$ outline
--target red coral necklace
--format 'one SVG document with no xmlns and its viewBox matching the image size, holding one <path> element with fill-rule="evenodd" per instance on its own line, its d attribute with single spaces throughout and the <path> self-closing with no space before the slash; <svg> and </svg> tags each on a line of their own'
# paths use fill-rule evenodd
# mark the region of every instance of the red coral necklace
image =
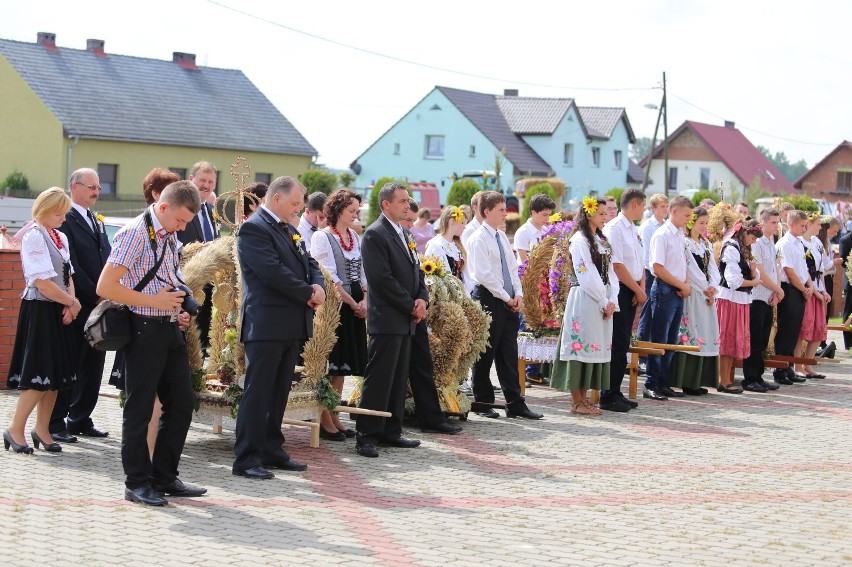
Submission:
<svg viewBox="0 0 852 567">
<path fill-rule="evenodd" d="M 63 243 L 59 234 L 56 229 L 51 228 L 48 232 L 53 242 L 59 251 L 63 249 Z"/>
<path fill-rule="evenodd" d="M 347 245 L 345 240 L 335 226 L 331 226 L 333 233 L 337 235 L 340 240 L 343 250 L 348 252 L 353 250 L 354 246 L 354 237 L 351 233 L 351 230 L 347 228 L 346 231 L 349 238 L 349 244 Z"/>
</svg>

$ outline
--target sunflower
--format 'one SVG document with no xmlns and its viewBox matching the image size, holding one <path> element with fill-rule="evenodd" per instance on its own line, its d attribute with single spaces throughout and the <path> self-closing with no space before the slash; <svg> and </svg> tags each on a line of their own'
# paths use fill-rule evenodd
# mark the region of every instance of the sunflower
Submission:
<svg viewBox="0 0 852 567">
<path fill-rule="evenodd" d="M 103 214 L 97 213 L 95 216 L 96 220 L 101 223 L 103 223 L 105 218 Z"/>
<path fill-rule="evenodd" d="M 450 217 L 460 223 L 465 221 L 465 216 L 464 211 L 460 208 L 456 207 L 454 211 L 450 214 Z"/>
<path fill-rule="evenodd" d="M 302 239 L 301 235 L 297 232 L 292 235 L 292 237 L 293 241 L 297 243 L 302 240 Z"/>
<path fill-rule="evenodd" d="M 582 207 L 585 212 L 588 216 L 594 216 L 597 212 L 598 206 L 598 202 L 596 198 L 589 196 L 583 199 L 582 203 Z"/>
<path fill-rule="evenodd" d="M 437 269 L 437 265 L 434 261 L 430 260 L 426 260 L 421 263 L 421 270 L 427 275 L 431 275 L 435 273 Z"/>
<path fill-rule="evenodd" d="M 560 212 L 556 212 L 549 216 L 547 220 L 551 223 L 557 223 L 562 221 L 562 216 Z"/>
</svg>

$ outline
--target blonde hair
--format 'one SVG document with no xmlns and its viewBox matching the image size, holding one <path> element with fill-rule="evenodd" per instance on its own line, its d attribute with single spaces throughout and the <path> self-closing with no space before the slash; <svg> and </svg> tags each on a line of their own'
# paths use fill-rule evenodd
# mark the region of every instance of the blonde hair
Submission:
<svg viewBox="0 0 852 567">
<path fill-rule="evenodd" d="M 669 200 L 666 195 L 657 193 L 659 194 L 653 194 L 649 200 L 650 206 L 654 208 L 661 204 L 668 204 Z"/>
<path fill-rule="evenodd" d="M 62 188 L 56 187 L 51 187 L 38 195 L 32 207 L 32 214 L 33 218 L 37 223 L 42 224 L 44 220 L 48 215 L 55 214 L 65 214 L 71 209 L 72 203 L 71 199 Z"/>
<path fill-rule="evenodd" d="M 443 236 L 448 232 L 450 221 L 457 210 L 457 206 L 448 205 L 443 210 L 439 218 L 439 223 L 438 234 Z M 453 240 L 460 251 L 462 258 L 466 260 L 466 252 L 459 236 L 454 236 Z M 461 207 L 459 207 L 460 211 Z"/>
<path fill-rule="evenodd" d="M 211 162 L 207 161 L 199 161 L 193 165 L 190 175 L 194 177 L 200 172 L 210 172 L 217 176 L 218 170 Z"/>
</svg>

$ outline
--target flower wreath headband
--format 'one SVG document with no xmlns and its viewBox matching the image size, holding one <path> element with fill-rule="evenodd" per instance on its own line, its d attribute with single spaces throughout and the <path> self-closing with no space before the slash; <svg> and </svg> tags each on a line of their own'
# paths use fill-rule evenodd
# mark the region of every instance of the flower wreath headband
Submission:
<svg viewBox="0 0 852 567">
<path fill-rule="evenodd" d="M 745 233 L 750 235 L 757 236 L 762 235 L 762 230 L 760 225 L 756 225 L 745 229 Z M 739 231 L 743 229 L 743 225 L 741 221 L 738 220 L 734 225 L 730 236 L 736 235 Z"/>
<path fill-rule="evenodd" d="M 460 223 L 465 221 L 465 216 L 464 212 L 460 207 L 456 207 L 454 212 L 450 213 L 450 217 Z"/>
<path fill-rule="evenodd" d="M 696 213 L 692 213 L 690 220 L 688 221 L 686 225 L 687 229 L 691 231 L 693 229 L 694 225 L 697 220 L 697 215 Z"/>
<path fill-rule="evenodd" d="M 588 196 L 583 199 L 582 204 L 582 208 L 588 217 L 594 216 L 597 212 L 598 208 L 598 202 L 596 198 Z"/>
</svg>

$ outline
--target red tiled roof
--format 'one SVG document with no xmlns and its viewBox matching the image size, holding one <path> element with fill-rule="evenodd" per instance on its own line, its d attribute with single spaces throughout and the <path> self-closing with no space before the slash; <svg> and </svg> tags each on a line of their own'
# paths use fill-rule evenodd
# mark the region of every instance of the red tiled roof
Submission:
<svg viewBox="0 0 852 567">
<path fill-rule="evenodd" d="M 692 121 L 685 121 L 678 129 L 669 136 L 669 143 L 687 128 L 693 131 L 719 158 L 737 177 L 747 187 L 757 175 L 760 179 L 761 185 L 774 194 L 782 193 L 799 193 L 781 173 L 740 131 L 733 127 L 710 125 Z M 656 158 L 662 153 L 663 147 L 662 142 L 654 150 L 652 157 Z M 641 163 L 645 162 L 646 157 Z"/>
<path fill-rule="evenodd" d="M 802 189 L 802 185 L 805 179 L 813 172 L 823 165 L 823 163 L 841 149 L 845 147 L 851 149 L 852 149 L 852 142 L 851 142 L 845 140 L 830 152 L 821 160 L 794 182 L 793 186 L 798 189 Z"/>
</svg>

